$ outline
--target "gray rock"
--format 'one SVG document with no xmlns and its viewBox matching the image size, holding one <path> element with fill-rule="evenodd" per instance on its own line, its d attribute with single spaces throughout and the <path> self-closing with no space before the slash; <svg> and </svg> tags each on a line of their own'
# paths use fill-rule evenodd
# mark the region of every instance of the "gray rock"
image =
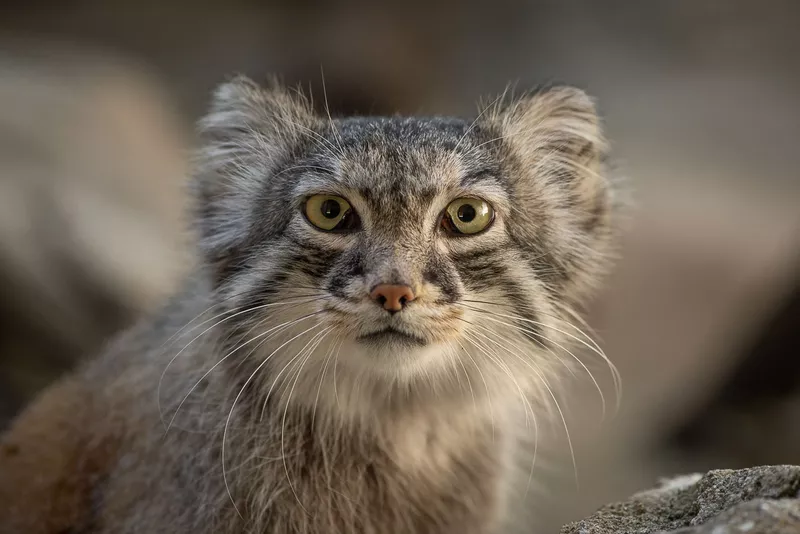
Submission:
<svg viewBox="0 0 800 534">
<path fill-rule="evenodd" d="M 715 470 L 703 475 L 691 475 L 665 481 L 658 488 L 633 495 L 628 501 L 607 505 L 588 518 L 563 527 L 560 534 L 735 534 L 747 532 L 762 534 L 800 534 L 800 466 L 766 466 L 740 470 Z"/>
</svg>

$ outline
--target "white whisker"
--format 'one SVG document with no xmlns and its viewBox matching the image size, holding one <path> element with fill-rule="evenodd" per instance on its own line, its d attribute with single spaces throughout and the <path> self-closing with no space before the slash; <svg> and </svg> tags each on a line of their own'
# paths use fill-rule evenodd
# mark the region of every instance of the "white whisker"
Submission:
<svg viewBox="0 0 800 534">
<path fill-rule="evenodd" d="M 222 324 L 238 316 L 270 307 L 279 306 L 292 305 L 296 302 L 286 303 L 288 302 L 277 302 L 250 307 L 239 311 L 215 323 L 196 336 L 191 340 L 172 357 L 163 370 L 159 379 L 156 395 L 156 400 L 161 421 L 166 431 L 167 427 L 161 403 L 161 397 L 160 393 L 163 385 L 163 381 L 169 368 L 182 353 L 189 348 L 192 344 L 212 330 Z M 194 327 L 197 328 L 223 315 L 228 312 L 224 312 Z M 307 300 L 311 303 L 315 298 Z"/>
<path fill-rule="evenodd" d="M 580 343 L 602 357 L 612 371 L 612 375 L 616 389 L 619 391 L 619 374 L 616 368 L 601 349 L 593 347 L 583 340 L 563 330 L 548 324 L 532 320 L 516 315 L 512 315 L 495 312 L 467 305 L 467 308 L 487 316 L 486 318 L 493 321 L 527 333 L 538 337 L 555 345 L 566 352 L 579 363 L 589 376 L 596 388 L 601 398 L 604 416 L 606 412 L 606 403 L 604 395 L 597 380 L 585 364 L 571 351 L 561 344 L 553 340 L 536 330 L 498 320 L 492 316 L 497 316 L 521 321 L 539 326 L 547 327 L 568 337 Z M 621 396 L 617 393 L 617 400 Z"/>
<path fill-rule="evenodd" d="M 323 67 L 324 66 L 320 65 L 321 77 L 323 92 L 326 113 L 329 121 L 329 125 L 336 140 L 339 148 L 339 153 L 344 159 L 344 149 L 342 143 L 342 139 L 338 131 L 335 126 L 331 116 L 328 100 L 325 80 Z"/>
<path fill-rule="evenodd" d="M 480 118 L 494 105 L 499 102 L 501 98 L 505 97 L 505 92 L 497 97 L 494 101 L 484 108 L 476 117 L 472 122 L 465 132 L 459 139 L 455 146 L 452 150 L 452 153 L 456 153 L 458 149 L 462 142 L 466 139 L 468 135 L 474 128 L 477 124 Z"/>
<path fill-rule="evenodd" d="M 477 412 L 477 403 L 470 377 L 464 364 L 458 356 L 457 351 L 453 348 L 451 344 L 447 344 L 453 354 L 452 357 L 459 364 L 463 371 L 467 381 L 474 408 L 475 408 Z"/>
<path fill-rule="evenodd" d="M 493 343 L 504 348 L 526 365 L 538 376 L 554 403 L 564 427 L 575 475 L 576 487 L 579 486 L 577 467 L 574 450 L 566 419 L 555 395 L 541 371 L 533 367 L 527 359 L 519 355 L 516 350 L 507 347 L 497 340 L 489 338 Z"/>
<path fill-rule="evenodd" d="M 314 425 L 315 419 L 318 402 L 324 379 L 328 366 L 334 354 L 334 351 L 339 340 L 337 335 L 331 344 L 331 347 L 323 365 L 322 369 L 312 412 L 311 426 L 313 429 Z"/>
<path fill-rule="evenodd" d="M 303 510 L 308 513 L 296 492 L 290 476 L 285 454 L 284 429 L 289 406 L 291 399 L 294 390 L 305 363 L 312 357 L 313 353 L 316 348 L 333 328 L 331 325 L 327 330 L 323 330 L 323 334 L 318 341 L 310 350 L 305 358 L 300 365 L 289 393 L 282 418 L 281 427 L 280 450 L 286 476 L 290 489 L 294 495 L 295 499 Z"/>
<path fill-rule="evenodd" d="M 505 373 L 516 387 L 523 405 L 526 427 L 529 426 L 529 412 L 533 415 L 533 409 L 528 400 L 519 383 L 513 375 L 510 369 L 502 360 L 501 356 L 494 351 L 489 347 L 478 340 L 472 338 L 473 333 L 479 335 L 489 340 L 490 339 L 479 332 L 472 332 L 464 335 L 472 341 L 473 345 L 477 348 Z M 493 355 L 489 355 L 490 351 Z"/>
<path fill-rule="evenodd" d="M 268 335 L 276 330 L 281 331 L 302 321 L 317 315 L 322 312 L 315 312 L 292 321 L 289 321 L 269 329 L 245 342 L 240 344 L 229 352 L 202 375 L 200 379 L 194 384 L 180 402 L 166 429 L 165 436 L 168 432 L 183 405 L 188 398 L 192 393 L 202 382 L 206 378 L 220 365 L 232 355 L 245 346 L 265 336 L 269 339 L 272 336 Z"/>
<path fill-rule="evenodd" d="M 338 160 L 346 159 L 343 153 L 338 153 L 336 146 L 322 136 L 317 132 L 301 124 L 292 121 L 284 117 L 276 116 L 276 118 L 294 127 L 302 129 L 306 134 L 316 139 L 321 143 L 323 143 L 322 148 L 328 151 L 329 155 L 335 159 Z"/>
<path fill-rule="evenodd" d="M 495 436 L 495 425 L 493 404 L 492 403 L 490 390 L 483 374 L 480 368 L 472 357 L 467 349 L 461 344 L 460 340 L 457 340 L 458 343 L 464 351 L 466 355 L 470 360 L 478 373 L 484 385 L 485 390 L 487 397 L 487 401 L 490 413 L 490 417 L 492 426 L 492 439 L 494 442 Z"/>
<path fill-rule="evenodd" d="M 337 349 L 336 354 L 334 357 L 333 375 L 333 379 L 334 397 L 338 408 L 340 408 L 340 402 L 338 393 L 337 382 L 337 369 L 339 353 L 343 343 L 342 341 Z"/>
<path fill-rule="evenodd" d="M 332 326 L 328 326 L 321 331 L 315 334 L 300 350 L 295 356 L 290 359 L 276 376 L 265 397 L 262 407 L 260 419 L 262 420 L 271 394 L 278 380 L 292 363 L 296 360 L 303 357 L 306 351 L 320 336 L 323 336 L 335 327 Z"/>
<path fill-rule="evenodd" d="M 318 323 L 296 335 L 281 345 L 262 361 L 248 378 L 236 396 L 230 410 L 224 426 L 221 449 L 221 456 L 223 480 L 226 490 L 235 510 L 240 517 L 244 519 L 231 493 L 226 471 L 225 460 L 225 455 L 227 436 L 229 429 L 231 418 L 237 403 L 246 388 L 256 375 L 279 350 L 299 337 L 318 327 L 319 323 Z"/>
<path fill-rule="evenodd" d="M 569 354 L 586 372 L 590 379 L 593 383 L 601 399 L 601 407 L 602 417 L 605 418 L 607 409 L 605 397 L 599 384 L 593 374 L 583 362 L 571 351 L 567 347 L 532 329 L 498 320 L 490 317 L 487 319 L 509 327 L 529 334 L 540 338 L 554 345 Z M 491 331 L 492 330 L 480 325 L 475 325 L 481 328 Z M 556 355 L 550 351 L 554 356 Z"/>
</svg>

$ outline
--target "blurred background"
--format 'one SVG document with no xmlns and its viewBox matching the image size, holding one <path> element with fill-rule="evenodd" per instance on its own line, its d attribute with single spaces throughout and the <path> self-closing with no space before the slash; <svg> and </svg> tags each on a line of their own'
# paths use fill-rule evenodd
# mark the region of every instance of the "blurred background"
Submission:
<svg viewBox="0 0 800 534">
<path fill-rule="evenodd" d="M 587 378 L 572 381 L 564 401 L 577 469 L 576 478 L 562 427 L 552 426 L 556 445 L 539 471 L 545 489 L 531 496 L 546 531 L 654 483 L 658 477 L 680 472 L 773 463 L 800 463 L 800 34 L 800 4 L 792 0 L 537 2 L 445 0 L 440 2 L 244 1 L 5 0 L 0 10 L 0 428 L 42 387 L 102 346 L 109 336 L 159 305 L 191 262 L 191 244 L 184 227 L 186 156 L 193 143 L 193 124 L 203 112 L 213 86 L 237 71 L 258 79 L 273 73 L 308 89 L 322 106 L 322 68 L 333 113 L 417 113 L 474 115 L 478 99 L 500 93 L 510 81 L 522 88 L 553 80 L 578 85 L 597 97 L 614 149 L 615 168 L 633 187 L 636 205 L 623 240 L 621 264 L 587 313 L 597 338 L 622 375 L 624 391 L 619 411 L 603 418 L 597 393 Z M 606 368 L 584 356 L 612 402 L 613 386 Z"/>
</svg>

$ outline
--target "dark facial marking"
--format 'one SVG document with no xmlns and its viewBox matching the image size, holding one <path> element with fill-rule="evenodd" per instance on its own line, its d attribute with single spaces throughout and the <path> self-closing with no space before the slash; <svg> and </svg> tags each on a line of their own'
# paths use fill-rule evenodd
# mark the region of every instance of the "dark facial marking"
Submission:
<svg viewBox="0 0 800 534">
<path fill-rule="evenodd" d="M 473 251 L 467 253 L 452 255 L 452 261 L 465 286 L 475 291 L 484 291 L 494 286 L 497 278 L 504 275 L 507 270 L 500 260 L 505 246 L 498 246 L 493 248 Z"/>
<path fill-rule="evenodd" d="M 351 299 L 344 290 L 345 288 L 354 278 L 363 276 L 364 270 L 361 254 L 357 249 L 343 253 L 339 258 L 337 264 L 332 267 L 326 288 L 332 294 L 340 298 L 347 299 Z"/>
<path fill-rule="evenodd" d="M 453 303 L 459 300 L 462 296 L 458 286 L 458 275 L 447 262 L 437 256 L 433 256 L 429 260 L 423 272 L 423 279 L 435 286 L 438 287 L 442 295 L 437 301 L 437 303 Z"/>
</svg>

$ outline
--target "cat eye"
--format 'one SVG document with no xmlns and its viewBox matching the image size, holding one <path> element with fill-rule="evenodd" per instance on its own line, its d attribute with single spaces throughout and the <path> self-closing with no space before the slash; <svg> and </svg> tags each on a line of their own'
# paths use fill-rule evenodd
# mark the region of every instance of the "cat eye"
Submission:
<svg viewBox="0 0 800 534">
<path fill-rule="evenodd" d="M 493 209 L 489 203 L 481 199 L 468 197 L 463 197 L 455 200 L 449 204 L 442 215 L 441 224 L 443 228 L 449 235 L 456 236 L 475 235 L 487 229 L 491 225 L 494 220 L 495 214 Z"/>
<path fill-rule="evenodd" d="M 330 232 L 348 232 L 356 230 L 360 227 L 360 219 L 357 214 L 346 200 L 342 197 L 331 195 L 313 195 L 306 200 L 303 209 L 304 215 L 309 222 L 316 227 L 322 230 Z"/>
</svg>

